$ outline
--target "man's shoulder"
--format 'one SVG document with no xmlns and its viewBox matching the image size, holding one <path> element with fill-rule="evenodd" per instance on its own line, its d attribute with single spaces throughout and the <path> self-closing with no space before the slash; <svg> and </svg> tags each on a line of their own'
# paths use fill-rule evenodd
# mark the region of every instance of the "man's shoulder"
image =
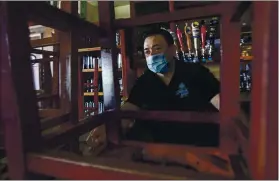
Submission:
<svg viewBox="0 0 279 181">
<path fill-rule="evenodd" d="M 150 81 L 150 79 L 152 75 L 153 74 L 149 72 L 151 71 L 145 70 L 136 80 L 136 84 L 144 84 Z"/>
<path fill-rule="evenodd" d="M 178 72 L 185 74 L 187 74 L 187 76 L 197 76 L 195 75 L 202 73 L 200 72 L 208 71 L 208 69 L 204 66 L 202 64 L 189 62 L 177 61 L 176 67 L 177 67 Z"/>
</svg>

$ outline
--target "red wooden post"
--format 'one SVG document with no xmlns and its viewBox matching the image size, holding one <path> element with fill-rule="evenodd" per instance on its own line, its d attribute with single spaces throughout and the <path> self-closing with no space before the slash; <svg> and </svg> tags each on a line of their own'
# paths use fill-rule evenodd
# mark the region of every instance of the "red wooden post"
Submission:
<svg viewBox="0 0 279 181">
<path fill-rule="evenodd" d="M 102 70 L 102 78 L 104 97 L 104 103 L 105 111 L 113 109 L 119 109 L 120 105 L 120 89 L 117 74 L 118 74 L 117 61 L 117 53 L 116 40 L 115 36 L 117 31 L 113 30 L 112 24 L 114 19 L 114 2 L 108 1 L 98 1 L 99 15 L 99 25 L 105 29 L 107 33 L 107 38 L 101 38 L 100 45 L 101 43 L 101 48 Z M 119 143 L 120 119 L 118 120 L 108 122 L 106 125 L 106 130 L 108 141 L 117 144 Z"/>
<path fill-rule="evenodd" d="M 94 95 L 93 97 L 94 101 L 94 105 L 93 107 L 95 108 L 92 108 L 97 110 L 94 110 L 94 115 L 98 114 L 98 110 L 99 106 L 98 104 L 99 100 L 99 93 L 98 95 L 99 91 L 99 66 L 98 66 L 99 64 L 98 59 L 95 59 L 94 71 L 93 75 L 95 76 L 93 76 L 94 80 L 93 78 Z"/>
<path fill-rule="evenodd" d="M 5 146 L 8 163 L 10 179 L 27 179 L 26 164 L 25 153 L 28 151 L 37 151 L 42 148 L 41 145 L 42 143 L 40 129 L 41 127 L 37 107 L 36 94 L 34 89 L 30 58 L 30 53 L 31 47 L 29 39 L 29 32 L 26 15 L 22 10 L 22 4 L 17 2 L 1 2 L 0 20 L 1 44 L 1 111 L 1 118 L 4 124 L 5 136 Z"/>
<path fill-rule="evenodd" d="M 220 133 L 221 141 L 220 145 L 222 149 L 226 150 L 227 152 L 236 153 L 236 144 L 233 139 L 235 134 L 233 129 L 233 122 L 232 118 L 237 115 L 239 106 L 238 103 L 240 94 L 239 91 L 239 78 L 240 56 L 240 27 L 239 23 L 234 23 L 230 22 L 231 15 L 230 11 L 226 12 L 225 12 L 221 18 L 221 29 L 220 33 L 221 39 L 221 60 L 220 79 L 221 83 L 220 108 Z"/>
<path fill-rule="evenodd" d="M 253 24 L 253 54 L 254 58 L 252 68 L 252 103 L 251 110 L 252 114 L 250 123 L 249 152 L 248 164 L 251 175 L 253 179 L 278 179 L 278 116 L 277 118 L 278 110 L 278 76 L 278 30 L 278 2 L 268 2 L 253 2 L 254 21 Z"/>
<path fill-rule="evenodd" d="M 169 12 L 174 12 L 175 11 L 174 6 L 174 1 L 173 0 L 169 0 Z M 176 30 L 175 23 L 173 22 L 170 23 L 170 28 L 172 32 L 176 32 Z"/>
</svg>

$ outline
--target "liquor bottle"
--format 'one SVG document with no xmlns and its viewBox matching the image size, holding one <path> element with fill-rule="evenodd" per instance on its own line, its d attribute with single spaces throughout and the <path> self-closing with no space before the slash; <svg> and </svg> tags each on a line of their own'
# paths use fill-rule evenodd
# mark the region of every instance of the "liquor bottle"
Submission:
<svg viewBox="0 0 279 181">
<path fill-rule="evenodd" d="M 99 68 L 102 68 L 102 62 L 101 58 L 98 57 L 97 59 Z"/>
<path fill-rule="evenodd" d="M 117 60 L 118 68 L 119 69 L 123 68 L 122 67 L 122 57 L 120 53 L 119 52 Z"/>
<path fill-rule="evenodd" d="M 87 61 L 86 56 L 82 56 L 83 65 L 83 69 L 87 69 Z"/>
<path fill-rule="evenodd" d="M 96 58 L 94 57 L 92 57 L 92 68 L 95 69 L 95 64 Z M 97 66 L 97 68 L 98 68 L 98 67 Z"/>
<path fill-rule="evenodd" d="M 93 58 L 90 54 L 89 57 L 89 69 L 93 69 Z"/>
<path fill-rule="evenodd" d="M 124 91 L 123 90 L 122 79 L 119 79 L 120 92 Z"/>
<path fill-rule="evenodd" d="M 91 78 L 90 81 L 90 92 L 93 93 L 94 91 L 93 86 L 94 88 L 93 83 L 93 78 Z"/>
<path fill-rule="evenodd" d="M 200 42 L 199 44 L 200 38 L 200 31 L 199 22 L 196 21 L 192 23 L 192 32 L 194 44 L 194 58 L 193 62 L 199 62 L 199 52 Z"/>
<path fill-rule="evenodd" d="M 87 69 L 90 69 L 90 56 L 88 55 L 86 56 L 87 64 Z"/>
<path fill-rule="evenodd" d="M 216 31 L 218 20 L 217 18 L 213 18 L 210 20 L 209 31 L 209 45 L 208 60 L 212 61 L 212 57 L 214 52 L 215 45 Z"/>
<path fill-rule="evenodd" d="M 188 57 L 187 57 L 189 62 L 190 62 L 194 61 L 192 59 L 192 31 L 191 26 L 188 25 L 188 23 L 185 23 L 184 30 L 185 35 L 188 49 Z"/>
<path fill-rule="evenodd" d="M 242 69 L 244 69 L 242 63 L 240 66 L 240 84 L 239 89 L 240 87 L 240 92 L 243 92 L 244 90 L 244 75 L 243 74 L 244 70 Z"/>
<path fill-rule="evenodd" d="M 120 33 L 118 32 L 116 32 L 116 46 L 120 46 Z"/>
<path fill-rule="evenodd" d="M 85 102 L 84 105 L 84 109 L 85 115 L 88 111 L 88 102 Z"/>
<path fill-rule="evenodd" d="M 205 22 L 203 19 L 201 22 L 201 54 L 202 62 L 206 62 L 205 50 L 206 38 L 206 27 Z"/>
<path fill-rule="evenodd" d="M 90 87 L 89 89 L 90 85 L 90 79 L 87 79 L 86 82 L 86 87 L 85 91 L 88 92 L 90 92 Z"/>
</svg>

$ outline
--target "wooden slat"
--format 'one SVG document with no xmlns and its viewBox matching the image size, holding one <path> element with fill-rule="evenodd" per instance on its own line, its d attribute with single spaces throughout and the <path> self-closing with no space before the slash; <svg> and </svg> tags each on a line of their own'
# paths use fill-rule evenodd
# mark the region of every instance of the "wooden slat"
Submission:
<svg viewBox="0 0 279 181">
<path fill-rule="evenodd" d="M 240 22 L 241 18 L 246 11 L 250 6 L 253 3 L 250 1 L 241 1 L 243 2 L 238 2 L 239 4 L 235 12 L 232 16 L 230 21 L 233 22 Z"/>
<path fill-rule="evenodd" d="M 34 154 L 28 154 L 28 169 L 29 171 L 46 175 L 52 175 L 58 178 L 67 179 L 98 180 L 98 179 L 113 180 L 145 180 L 156 179 L 158 180 L 163 179 L 174 180 L 178 179 L 182 180 L 187 179 L 191 180 L 216 179 L 228 179 L 227 177 L 195 172 L 191 170 L 183 168 L 179 168 L 170 166 L 156 165 L 150 165 L 142 163 L 136 163 L 130 160 L 125 160 L 117 158 L 93 157 L 82 157 L 75 155 L 63 152 L 57 152 L 53 153 L 48 153 L 44 155 Z M 63 168 L 63 171 L 60 171 L 56 168 Z"/>
<path fill-rule="evenodd" d="M 198 123 L 214 123 L 219 124 L 219 113 L 213 113 L 207 112 L 209 113 L 192 112 L 172 111 L 120 111 L 120 114 L 119 112 L 121 118 L 130 118 L 143 120 L 147 120 L 166 121 L 187 122 Z"/>
<path fill-rule="evenodd" d="M 98 1 L 99 21 L 99 26 L 104 27 L 108 35 L 107 38 L 100 42 L 100 46 L 102 47 L 100 54 L 101 54 L 102 66 L 102 78 L 104 97 L 103 96 L 104 102 L 104 110 L 119 109 L 120 105 L 120 88 L 118 78 L 118 72 L 116 68 L 117 66 L 117 57 L 118 51 L 116 45 L 116 41 L 115 37 L 116 33 L 114 26 L 113 28 L 113 23 L 115 15 L 113 1 Z M 115 144 L 119 143 L 120 139 L 120 132 L 119 134 L 120 126 L 120 119 L 113 119 L 116 121 L 110 122 L 106 122 L 106 135 L 109 141 L 110 142 Z"/>
<path fill-rule="evenodd" d="M 27 19 L 26 15 L 22 10 L 22 8 L 19 3 L 3 1 L 1 2 L 0 21 L 1 26 L 0 27 L 1 52 L 0 56 L 1 64 L 1 118 L 4 123 L 5 137 L 5 146 L 8 163 L 10 179 L 22 180 L 27 179 L 25 152 L 28 151 L 36 151 L 40 150 L 42 142 L 41 138 L 39 118 L 33 80 L 32 70 L 30 64 L 30 52 L 31 48 L 29 38 L 29 30 L 27 24 Z"/>
<path fill-rule="evenodd" d="M 58 54 L 58 52 L 44 50 L 32 49 L 32 53 L 38 54 L 42 54 L 48 56 L 52 55 L 53 56 L 57 56 Z"/>
<path fill-rule="evenodd" d="M 62 110 L 58 109 L 39 109 L 39 116 L 43 118 L 57 116 L 55 115 L 60 115 L 62 112 Z"/>
<path fill-rule="evenodd" d="M 35 40 L 31 40 L 31 46 L 34 48 L 39 47 L 50 46 L 59 44 L 58 40 L 54 37 L 50 37 L 48 38 L 39 39 Z"/>
<path fill-rule="evenodd" d="M 79 30 L 79 32 L 87 33 L 96 37 L 100 36 L 105 35 L 105 31 L 102 31 L 102 29 L 96 25 L 87 21 L 83 20 L 77 16 L 66 12 L 59 9 L 50 5 L 45 2 L 27 2 L 25 3 L 21 3 L 21 4 L 25 9 L 26 7 L 26 13 L 28 13 L 29 20 L 42 25 L 53 28 L 58 30 L 65 31 L 73 30 L 74 29 Z"/>
<path fill-rule="evenodd" d="M 67 125 L 63 128 L 59 129 L 57 132 L 46 135 L 45 136 L 45 142 L 47 147 L 53 147 L 70 142 L 71 142 L 72 139 L 76 138 L 81 135 L 92 130 L 93 129 L 105 123 L 105 121 L 113 120 L 114 117 L 115 119 L 115 112 L 106 112 L 102 114 L 101 114 L 91 117 L 86 118 L 82 120 L 76 125 Z"/>
<path fill-rule="evenodd" d="M 228 8 L 227 3 L 228 2 L 223 2 L 221 3 L 215 4 L 202 7 L 195 7 L 187 9 L 178 10 L 170 13 L 171 12 L 163 13 L 156 13 L 133 18 L 114 20 L 114 25 L 119 29 L 130 27 L 145 25 L 163 22 L 169 22 L 173 21 L 186 20 L 200 18 L 212 16 L 217 16 L 223 13 L 226 8 Z"/>
<path fill-rule="evenodd" d="M 55 60 L 54 58 L 44 58 L 40 59 L 35 59 L 29 61 L 32 63 L 44 63 L 51 62 Z"/>
<path fill-rule="evenodd" d="M 42 95 L 38 95 L 37 98 L 38 101 L 40 101 L 48 99 L 54 99 L 59 97 L 59 95 L 44 94 L 43 94 Z"/>
<path fill-rule="evenodd" d="M 278 180 L 278 100 L 278 32 L 278 1 L 257 1 L 253 3 L 253 10 L 254 14 L 253 23 L 253 32 L 252 36 L 253 40 L 253 48 L 252 53 L 254 57 L 252 72 L 251 120 L 250 123 L 250 132 L 249 139 L 251 140 L 249 145 L 248 166 L 252 179 L 261 180 Z"/>
<path fill-rule="evenodd" d="M 66 122 L 70 120 L 70 114 L 68 113 L 69 114 L 64 114 L 56 115 L 52 117 L 45 118 L 41 120 L 41 130 L 45 130 L 56 126 Z"/>
</svg>

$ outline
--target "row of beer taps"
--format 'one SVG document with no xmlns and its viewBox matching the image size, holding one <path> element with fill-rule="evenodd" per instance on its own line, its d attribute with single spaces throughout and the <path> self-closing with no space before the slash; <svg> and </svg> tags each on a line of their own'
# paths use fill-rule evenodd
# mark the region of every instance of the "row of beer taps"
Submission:
<svg viewBox="0 0 279 181">
<path fill-rule="evenodd" d="M 195 21 L 191 23 L 185 23 L 184 30 L 184 35 L 182 32 L 178 24 L 176 26 L 176 33 L 175 33 L 171 31 L 172 36 L 173 35 L 177 49 L 177 54 L 178 58 L 183 60 L 186 62 L 200 62 L 213 61 L 213 57 L 212 57 L 215 50 L 215 42 L 218 22 L 218 18 L 215 17 L 208 21 L 210 23 L 208 23 L 204 20 L 200 21 L 202 22 Z"/>
</svg>

